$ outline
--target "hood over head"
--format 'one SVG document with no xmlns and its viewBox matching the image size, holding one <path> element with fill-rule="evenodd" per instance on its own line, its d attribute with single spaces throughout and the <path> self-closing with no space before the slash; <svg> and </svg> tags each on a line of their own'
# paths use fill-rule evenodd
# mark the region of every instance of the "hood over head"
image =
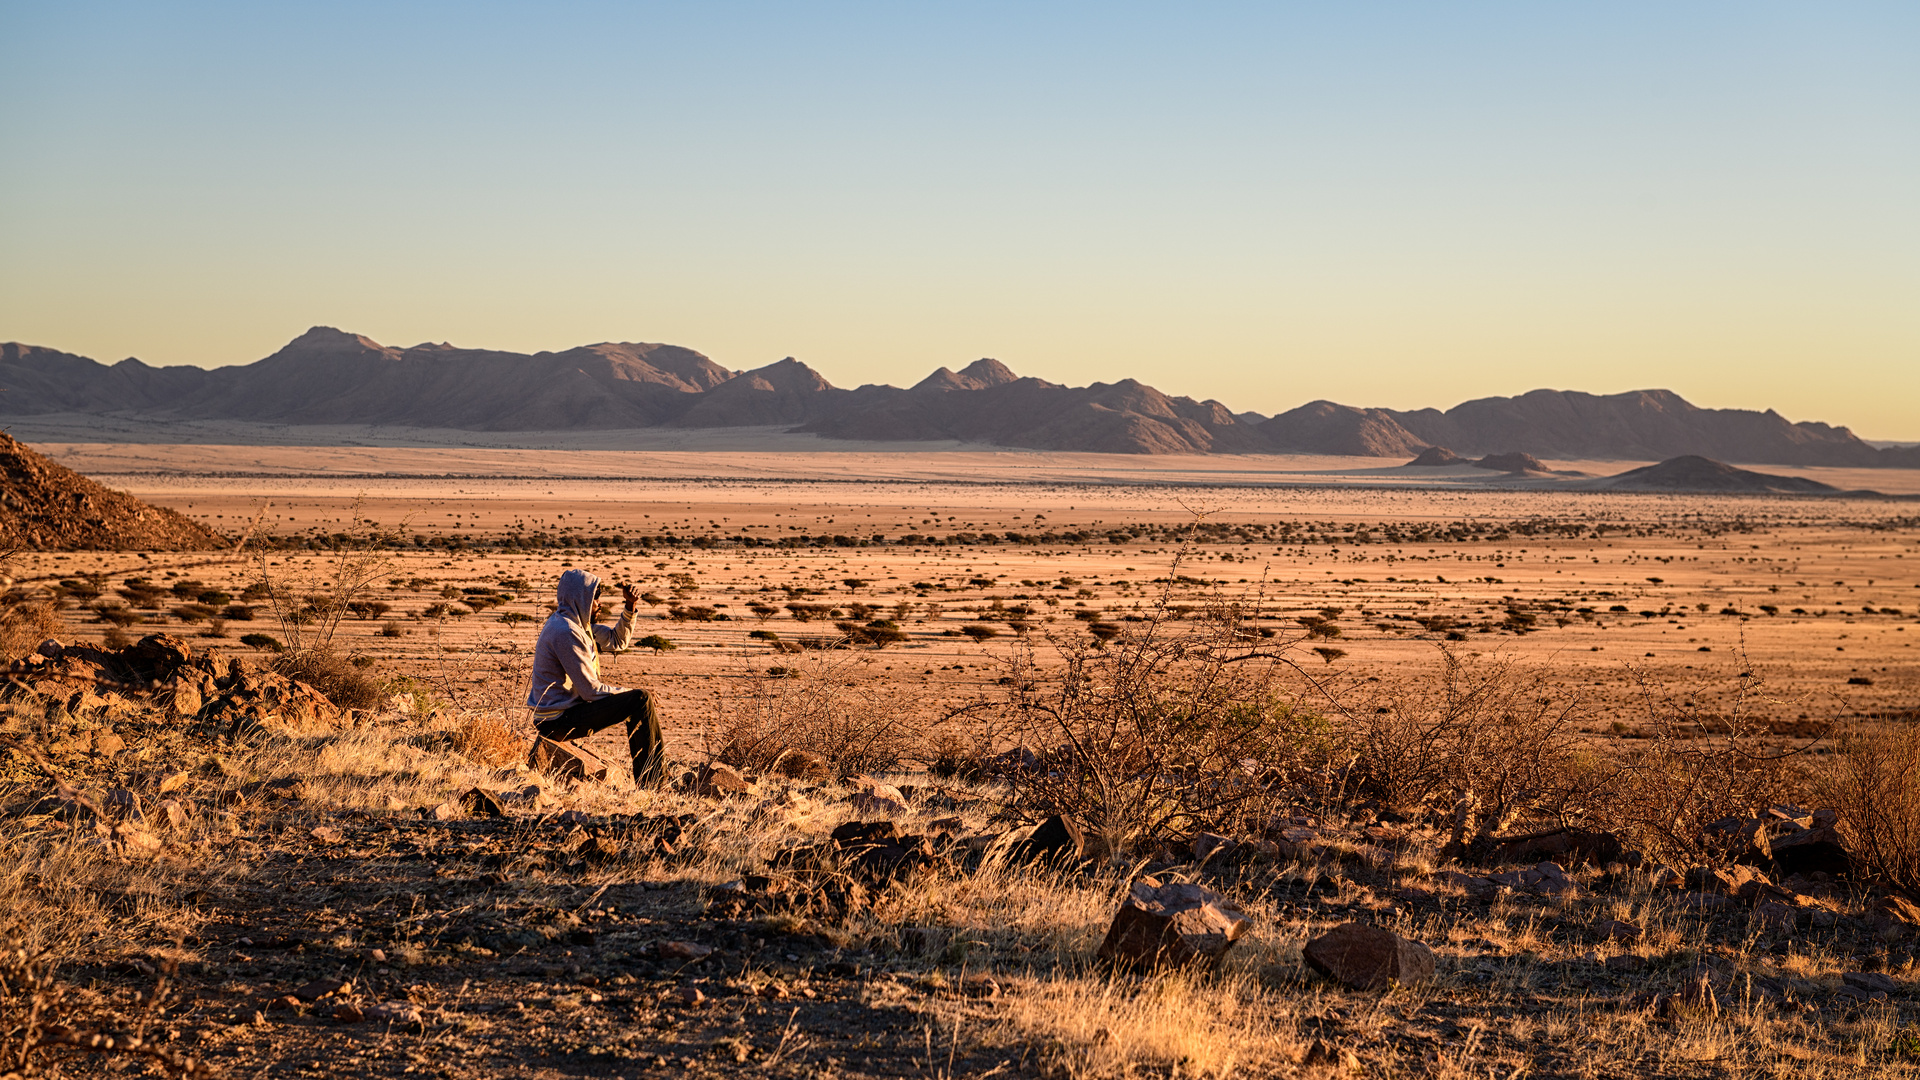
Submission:
<svg viewBox="0 0 1920 1080">
<path fill-rule="evenodd" d="M 600 582 L 596 575 L 582 569 L 568 569 L 560 577 L 557 588 L 558 610 L 581 628 L 588 630 L 592 625 L 594 607 Z"/>
</svg>

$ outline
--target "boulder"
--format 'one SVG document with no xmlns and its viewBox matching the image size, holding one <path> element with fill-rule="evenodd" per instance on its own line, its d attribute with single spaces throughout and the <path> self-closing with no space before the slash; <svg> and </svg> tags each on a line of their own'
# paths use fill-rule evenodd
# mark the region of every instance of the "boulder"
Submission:
<svg viewBox="0 0 1920 1080">
<path fill-rule="evenodd" d="M 878 795 L 863 793 L 855 793 L 849 800 L 849 804 L 855 813 L 865 817 L 895 818 L 906 815 L 910 809 L 904 802 Z"/>
<path fill-rule="evenodd" d="M 1009 847 L 1008 861 L 1018 863 L 1038 863 L 1057 865 L 1080 861 L 1084 847 L 1084 836 L 1079 826 L 1069 819 L 1056 814 L 1041 823 L 1024 839 Z"/>
<path fill-rule="evenodd" d="M 907 801 L 907 796 L 896 786 L 862 774 L 849 779 L 846 783 L 857 793 L 890 800 L 904 805 Z"/>
<path fill-rule="evenodd" d="M 1357 923 L 1346 923 L 1307 943 L 1303 950 L 1303 958 L 1310 968 L 1351 989 L 1366 990 L 1383 989 L 1394 984 L 1409 985 L 1431 979 L 1437 964 L 1433 952 L 1422 943 L 1401 937 L 1383 928 Z"/>
<path fill-rule="evenodd" d="M 1620 861 L 1626 851 L 1618 837 L 1610 833 L 1571 828 L 1562 828 L 1528 835 L 1494 840 L 1493 856 L 1505 862 L 1537 862 L 1550 860 L 1575 866 L 1588 862 L 1603 864 Z"/>
<path fill-rule="evenodd" d="M 466 813 L 483 815 L 496 818 L 505 818 L 506 812 L 494 793 L 476 786 L 461 795 L 458 800 L 461 807 Z"/>
<path fill-rule="evenodd" d="M 609 771 L 608 765 L 591 752 L 570 742 L 563 742 L 537 736 L 529 752 L 528 763 L 530 768 L 557 778 L 578 780 L 605 781 Z"/>
<path fill-rule="evenodd" d="M 1875 902 L 1868 914 L 1868 923 L 1875 936 L 1890 941 L 1920 937 L 1920 907 L 1902 896 L 1888 895 Z"/>
<path fill-rule="evenodd" d="M 1848 875 L 1852 869 L 1852 859 L 1833 825 L 1817 825 L 1813 828 L 1800 830 L 1771 838 L 1770 847 L 1773 862 L 1783 876 L 1795 874 L 1808 875 L 1821 872 L 1837 877 Z M 1813 820 L 1820 821 L 1819 811 Z"/>
<path fill-rule="evenodd" d="M 1203 831 L 1192 842 L 1191 848 L 1194 864 L 1203 865 L 1216 857 L 1222 859 L 1230 858 L 1238 845 L 1236 841 L 1223 835 Z"/>
<path fill-rule="evenodd" d="M 1134 880 L 1097 953 L 1103 960 L 1135 970 L 1188 966 L 1216 967 L 1229 949 L 1251 927 L 1251 920 L 1220 894 L 1202 886 L 1148 876 Z"/>
<path fill-rule="evenodd" d="M 696 771 L 694 778 L 694 791 L 702 797 L 723 799 L 752 792 L 752 785 L 736 768 L 719 762 L 711 762 Z"/>
</svg>

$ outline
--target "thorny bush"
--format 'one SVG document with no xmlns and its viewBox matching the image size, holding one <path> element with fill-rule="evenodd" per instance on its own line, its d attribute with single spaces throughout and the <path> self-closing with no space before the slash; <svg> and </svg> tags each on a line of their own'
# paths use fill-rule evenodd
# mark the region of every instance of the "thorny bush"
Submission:
<svg viewBox="0 0 1920 1080">
<path fill-rule="evenodd" d="M 1097 645 L 1078 640 L 1052 642 L 1064 663 L 1058 674 L 1040 675 L 1029 646 L 1016 650 L 1004 695 L 960 709 L 953 716 L 983 715 L 1017 744 L 1015 755 L 1033 755 L 1007 773 L 1016 805 L 1026 816 L 1071 815 L 1112 852 L 1144 849 L 1154 842 L 1205 828 L 1257 833 L 1304 791 L 1323 790 L 1336 742 L 1326 720 L 1284 693 L 1284 674 L 1297 670 L 1286 654 L 1293 641 L 1269 641 L 1248 626 L 1246 605 L 1217 600 L 1194 621 L 1175 628 L 1163 604 L 1138 629 Z"/>
<path fill-rule="evenodd" d="M 1480 836 L 1503 831 L 1525 818 L 1565 819 L 1591 794 L 1592 780 L 1580 769 L 1576 743 L 1578 704 L 1555 693 L 1544 673 L 1520 669 L 1511 658 L 1465 656 L 1441 643 L 1436 676 L 1364 694 L 1341 696 L 1335 702 L 1351 767 L 1346 775 L 1352 791 L 1403 809 L 1435 804 L 1460 805 L 1477 821 Z"/>
</svg>

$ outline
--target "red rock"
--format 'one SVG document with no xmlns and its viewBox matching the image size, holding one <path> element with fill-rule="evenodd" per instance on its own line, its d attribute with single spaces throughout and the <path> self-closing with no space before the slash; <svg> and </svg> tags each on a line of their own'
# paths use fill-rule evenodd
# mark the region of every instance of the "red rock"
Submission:
<svg viewBox="0 0 1920 1080">
<path fill-rule="evenodd" d="M 656 946 L 657 953 L 663 958 L 684 961 L 690 961 L 702 959 L 710 955 L 715 951 L 712 947 L 693 942 L 681 941 L 663 941 Z"/>
<path fill-rule="evenodd" d="M 303 1002 L 313 1002 L 325 997 L 340 992 L 351 985 L 348 981 L 331 977 L 316 979 L 294 990 L 293 996 Z"/>
<path fill-rule="evenodd" d="M 1422 943 L 1403 938 L 1383 928 L 1356 923 L 1347 923 L 1307 943 L 1302 956 L 1309 967 L 1350 988 L 1363 990 L 1382 989 L 1394 984 L 1409 985 L 1431 979 L 1435 970 L 1435 957 L 1431 950 Z"/>
<path fill-rule="evenodd" d="M 1055 814 L 1042 822 L 1023 840 L 1010 847 L 1008 857 L 1010 862 L 1058 864 L 1076 862 L 1080 859 L 1084 848 L 1084 839 L 1080 827 L 1070 819 Z"/>
<path fill-rule="evenodd" d="M 719 762 L 710 762 L 695 773 L 694 786 L 696 793 L 704 797 L 723 799 L 752 792 L 752 785 L 736 768 Z"/>
<path fill-rule="evenodd" d="M 1920 905 L 1916 905 L 1903 897 L 1890 895 L 1877 900 L 1869 913 L 1869 924 L 1876 936 L 1888 941 L 1920 936 Z"/>
<path fill-rule="evenodd" d="M 1180 882 L 1164 882 L 1152 876 L 1135 879 L 1128 896 L 1115 915 L 1097 954 L 1104 960 L 1137 970 L 1194 965 L 1215 968 L 1233 944 L 1243 936 L 1253 922 L 1220 894 L 1202 886 Z"/>
</svg>

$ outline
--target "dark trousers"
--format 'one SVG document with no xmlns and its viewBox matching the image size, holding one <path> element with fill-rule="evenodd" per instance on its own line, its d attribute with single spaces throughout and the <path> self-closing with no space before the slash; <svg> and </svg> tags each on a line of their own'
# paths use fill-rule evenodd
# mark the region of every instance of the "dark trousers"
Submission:
<svg viewBox="0 0 1920 1080">
<path fill-rule="evenodd" d="M 625 722 L 635 782 L 643 785 L 658 782 L 664 767 L 663 737 L 653 701 L 648 691 L 636 689 L 574 705 L 558 715 L 540 722 L 535 726 L 541 736 L 557 741 L 574 740 Z"/>
</svg>

